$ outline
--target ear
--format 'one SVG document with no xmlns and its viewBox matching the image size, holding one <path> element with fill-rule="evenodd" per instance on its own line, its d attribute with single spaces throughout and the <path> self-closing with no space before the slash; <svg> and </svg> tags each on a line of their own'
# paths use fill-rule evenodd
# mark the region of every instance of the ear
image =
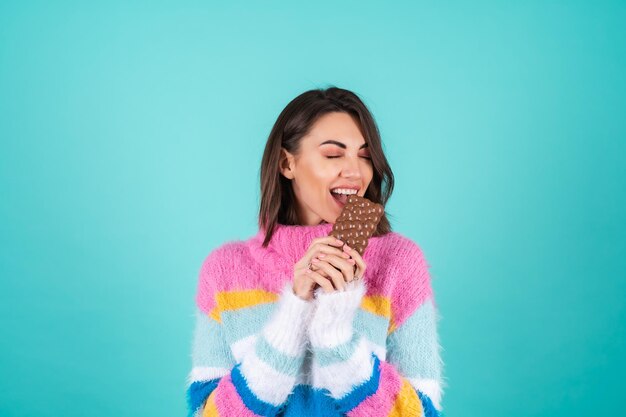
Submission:
<svg viewBox="0 0 626 417">
<path fill-rule="evenodd" d="M 281 155 L 279 161 L 279 167 L 281 174 L 290 180 L 294 178 L 294 156 L 285 149 L 281 147 Z"/>
</svg>

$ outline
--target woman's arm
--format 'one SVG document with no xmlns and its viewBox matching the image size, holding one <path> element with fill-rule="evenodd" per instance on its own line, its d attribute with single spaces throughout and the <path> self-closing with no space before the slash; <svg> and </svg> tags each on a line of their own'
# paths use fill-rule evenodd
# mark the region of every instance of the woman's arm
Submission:
<svg viewBox="0 0 626 417">
<path fill-rule="evenodd" d="M 314 306 L 312 302 L 302 300 L 294 294 L 290 284 L 285 286 L 278 301 L 272 316 L 258 333 L 254 336 L 252 347 L 246 350 L 238 363 L 234 359 L 224 334 L 223 326 L 218 315 L 208 313 L 210 305 L 202 300 L 213 299 L 215 294 L 210 286 L 211 282 L 206 275 L 210 269 L 203 267 L 200 283 L 198 302 L 198 312 L 194 337 L 192 358 L 193 364 L 189 378 L 187 390 L 188 410 L 190 416 L 275 416 L 285 404 L 288 396 L 293 390 L 296 380 L 296 375 L 303 361 L 306 342 L 306 329 Z"/>
<path fill-rule="evenodd" d="M 296 382 L 296 375 L 303 361 L 306 339 L 305 328 L 314 304 L 301 299 L 294 295 L 290 284 L 284 288 L 273 316 L 256 336 L 253 348 L 246 352 L 240 362 L 235 364 L 222 333 L 221 324 L 204 314 L 199 316 L 194 338 L 193 365 L 188 388 L 188 402 L 190 414 L 202 416 L 275 416 L 286 402 L 288 395 L 292 392 Z"/>
<path fill-rule="evenodd" d="M 310 337 L 313 354 L 313 382 L 315 387 L 328 390 L 331 397 L 335 399 L 340 410 L 350 416 L 384 416 L 388 415 L 417 416 L 438 416 L 442 409 L 432 401 L 439 401 L 439 385 L 438 372 L 440 360 L 436 335 L 434 331 L 432 310 L 425 304 L 399 328 L 389 336 L 387 360 L 380 360 L 372 351 L 366 338 L 351 325 L 364 290 L 363 284 L 354 285 L 350 283 L 346 291 L 318 295 L 318 307 L 311 324 Z"/>
<path fill-rule="evenodd" d="M 196 317 L 192 348 L 192 369 L 188 376 L 187 387 L 187 404 L 190 417 L 194 415 L 203 404 L 211 393 L 217 386 L 221 378 L 229 374 L 235 363 L 224 337 L 221 324 L 205 313 L 200 308 L 196 308 Z"/>
<path fill-rule="evenodd" d="M 345 292 L 317 293 L 317 310 L 311 322 L 310 337 L 314 355 L 313 364 L 313 379 L 315 387 L 325 389 L 336 401 L 339 409 L 351 416 L 383 416 L 387 415 L 418 416 L 439 416 L 441 411 L 441 373 L 442 365 L 437 329 L 437 316 L 425 261 L 416 245 L 408 245 L 408 251 L 401 254 L 403 259 L 414 260 L 400 267 L 403 274 L 391 297 L 392 307 L 397 313 L 397 321 L 392 318 L 392 330 L 387 339 L 387 350 L 386 361 L 374 355 L 366 337 L 353 327 L 354 316 L 361 304 L 366 288 L 362 280 L 349 283 Z"/>
</svg>

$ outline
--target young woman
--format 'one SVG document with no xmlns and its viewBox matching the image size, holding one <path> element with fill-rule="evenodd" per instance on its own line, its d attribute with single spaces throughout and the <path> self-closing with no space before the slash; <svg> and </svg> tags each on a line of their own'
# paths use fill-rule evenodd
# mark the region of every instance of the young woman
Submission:
<svg viewBox="0 0 626 417">
<path fill-rule="evenodd" d="M 228 242 L 209 253 L 200 270 L 196 300 L 197 316 L 187 394 L 190 416 L 440 416 L 441 410 L 443 364 L 437 329 L 438 315 L 427 263 L 417 243 L 392 230 L 387 217 L 383 216 L 363 255 L 328 235 L 349 194 L 354 193 L 384 205 L 393 190 L 393 175 L 382 150 L 379 132 L 372 115 L 355 93 L 335 87 L 308 91 L 293 99 L 280 114 L 268 138 L 261 165 L 261 197 L 258 233 L 247 240 Z"/>
</svg>

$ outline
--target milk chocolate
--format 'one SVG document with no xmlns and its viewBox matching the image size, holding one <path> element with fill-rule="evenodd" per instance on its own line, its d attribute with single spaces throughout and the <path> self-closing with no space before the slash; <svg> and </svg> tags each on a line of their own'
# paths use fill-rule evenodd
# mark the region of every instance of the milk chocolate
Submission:
<svg viewBox="0 0 626 417">
<path fill-rule="evenodd" d="M 362 256 L 367 246 L 370 236 L 374 233 L 384 213 L 384 207 L 380 204 L 375 203 L 364 197 L 354 194 L 348 196 L 347 201 L 340 214 L 334 224 L 330 235 L 341 240 L 350 247 L 355 249 Z"/>
</svg>

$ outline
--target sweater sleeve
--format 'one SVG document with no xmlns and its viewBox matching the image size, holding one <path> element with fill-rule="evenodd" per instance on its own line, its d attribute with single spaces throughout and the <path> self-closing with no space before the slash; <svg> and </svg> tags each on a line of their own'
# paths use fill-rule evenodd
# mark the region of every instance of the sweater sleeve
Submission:
<svg viewBox="0 0 626 417">
<path fill-rule="evenodd" d="M 437 317 L 433 302 L 431 289 L 427 288 L 427 297 L 419 302 L 419 297 L 412 297 L 411 291 L 406 291 L 405 299 L 395 298 L 396 302 L 405 310 L 402 322 L 390 332 L 387 338 L 387 358 L 381 358 L 374 354 L 365 335 L 353 326 L 355 314 L 367 289 L 362 279 L 349 284 L 345 292 L 317 293 L 317 308 L 310 325 L 309 335 L 313 352 L 313 383 L 316 388 L 327 390 L 329 395 L 336 400 L 338 409 L 352 417 L 371 416 L 441 416 L 440 379 L 441 369 L 440 348 L 436 326 Z M 422 283 L 431 286 L 426 271 L 410 271 L 406 274 L 421 273 Z M 420 267 L 425 268 L 425 262 L 420 262 Z"/>
<path fill-rule="evenodd" d="M 197 308 L 196 328 L 194 335 L 192 358 L 192 369 L 189 375 L 187 390 L 187 400 L 189 416 L 199 417 L 218 416 L 276 416 L 285 404 L 296 383 L 296 375 L 303 362 L 306 343 L 306 328 L 314 306 L 312 302 L 303 300 L 296 296 L 288 283 L 283 289 L 273 314 L 260 331 L 252 337 L 251 348 L 247 349 L 238 363 L 234 360 L 220 321 L 200 302 Z M 206 277 L 201 277 L 201 286 L 207 284 Z M 211 291 L 204 287 L 201 291 Z"/>
</svg>

